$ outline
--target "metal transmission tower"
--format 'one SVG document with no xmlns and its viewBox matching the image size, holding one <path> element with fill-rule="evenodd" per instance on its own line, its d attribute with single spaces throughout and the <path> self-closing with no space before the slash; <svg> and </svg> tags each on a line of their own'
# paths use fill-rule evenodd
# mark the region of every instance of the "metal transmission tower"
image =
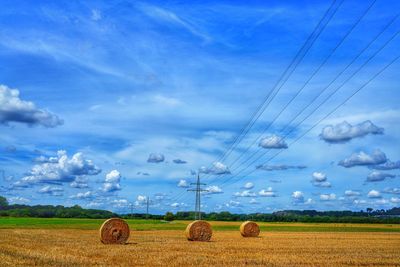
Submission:
<svg viewBox="0 0 400 267">
<path fill-rule="evenodd" d="M 132 203 L 129 204 L 131 215 L 130 213 L 131 217 L 133 217 L 133 214 L 134 204 Z"/>
<path fill-rule="evenodd" d="M 195 211 L 195 220 L 201 220 L 201 192 L 206 192 L 209 190 L 203 189 L 202 190 L 201 185 L 207 185 L 203 183 L 200 183 L 200 175 L 198 174 L 196 183 L 191 183 L 191 185 L 196 185 L 196 188 L 194 189 L 189 189 L 186 191 L 192 191 L 196 192 Z"/>
<path fill-rule="evenodd" d="M 146 219 L 150 218 L 149 217 L 149 208 L 150 200 L 149 196 L 147 196 L 146 201 Z"/>
</svg>

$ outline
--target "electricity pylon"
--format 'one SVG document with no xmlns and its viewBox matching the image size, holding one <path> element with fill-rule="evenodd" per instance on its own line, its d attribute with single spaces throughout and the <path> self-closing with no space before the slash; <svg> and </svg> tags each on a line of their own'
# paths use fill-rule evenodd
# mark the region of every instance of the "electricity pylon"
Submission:
<svg viewBox="0 0 400 267">
<path fill-rule="evenodd" d="M 150 218 L 149 217 L 149 208 L 150 200 L 149 196 L 147 196 L 146 201 L 146 219 Z"/>
<path fill-rule="evenodd" d="M 129 204 L 131 215 L 130 213 L 131 217 L 133 217 L 133 214 L 134 204 L 132 203 Z"/>
<path fill-rule="evenodd" d="M 198 174 L 196 183 L 191 183 L 191 185 L 196 185 L 196 188 L 192 189 L 188 189 L 187 191 L 192 191 L 196 192 L 195 211 L 195 220 L 201 220 L 201 192 L 207 192 L 208 190 L 203 189 L 202 190 L 201 185 L 205 185 L 204 183 L 200 183 L 200 178 L 199 174 Z"/>
</svg>

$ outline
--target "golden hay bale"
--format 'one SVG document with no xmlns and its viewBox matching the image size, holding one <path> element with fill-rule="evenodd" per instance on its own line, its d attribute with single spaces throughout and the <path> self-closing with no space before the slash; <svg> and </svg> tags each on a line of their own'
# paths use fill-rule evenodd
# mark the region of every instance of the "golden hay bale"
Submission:
<svg viewBox="0 0 400 267">
<path fill-rule="evenodd" d="M 207 222 L 202 220 L 196 220 L 191 223 L 186 227 L 185 234 L 188 240 L 193 241 L 210 241 L 210 240 L 212 236 L 212 229 L 211 225 Z"/>
<path fill-rule="evenodd" d="M 242 223 L 240 227 L 240 232 L 243 237 L 256 237 L 259 235 L 260 231 L 260 229 L 257 223 L 251 221 L 247 221 L 243 223 Z"/>
<path fill-rule="evenodd" d="M 125 244 L 129 237 L 130 232 L 128 224 L 123 220 L 118 218 L 112 218 L 107 220 L 102 224 L 102 225 L 100 229 L 100 239 L 102 243 L 107 244 Z"/>
</svg>

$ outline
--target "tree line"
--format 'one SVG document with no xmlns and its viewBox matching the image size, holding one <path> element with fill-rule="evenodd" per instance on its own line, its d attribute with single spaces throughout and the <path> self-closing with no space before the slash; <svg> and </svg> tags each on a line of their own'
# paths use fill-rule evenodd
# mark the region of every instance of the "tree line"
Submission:
<svg viewBox="0 0 400 267">
<path fill-rule="evenodd" d="M 393 208 L 388 210 L 372 210 L 355 212 L 351 211 L 327 211 L 305 210 L 290 210 L 274 212 L 270 214 L 264 213 L 242 214 L 234 214 L 226 211 L 220 212 L 202 213 L 202 217 L 204 220 L 217 221 L 243 221 L 250 220 L 266 222 L 309 222 L 332 223 L 377 223 L 400 224 L 400 208 Z M 175 219 L 178 220 L 194 220 L 194 212 L 177 212 L 176 214 L 168 213 L 164 216 L 171 220 Z"/>
<path fill-rule="evenodd" d="M 332 223 L 381 223 L 400 224 L 400 208 L 396 207 L 388 210 L 380 209 L 375 210 L 368 208 L 364 211 L 327 211 L 305 210 L 286 210 L 269 213 L 236 214 L 225 211 L 220 212 L 202 213 L 202 218 L 211 221 L 241 221 L 252 220 L 266 222 L 309 222 Z M 190 211 L 184 212 L 175 212 L 177 213 L 168 212 L 164 215 L 159 215 L 139 213 L 127 214 L 118 214 L 105 210 L 89 209 L 85 209 L 77 205 L 70 207 L 65 207 L 61 205 L 54 206 L 50 205 L 37 205 L 33 206 L 16 204 L 9 205 L 6 198 L 0 196 L 0 216 L 21 217 L 40 217 L 49 218 L 53 217 L 60 218 L 97 218 L 102 219 L 114 217 L 119 217 L 127 219 L 144 219 L 165 220 L 169 221 L 176 220 L 194 220 L 196 214 Z"/>
<path fill-rule="evenodd" d="M 60 218 L 106 218 L 117 217 L 118 215 L 112 212 L 103 210 L 91 209 L 85 209 L 77 205 L 70 207 L 65 207 L 61 205 L 54 206 L 52 205 L 37 205 L 33 206 L 16 204 L 9 205 L 6 198 L 0 196 L 0 216 L 21 217 L 25 217 Z"/>
</svg>

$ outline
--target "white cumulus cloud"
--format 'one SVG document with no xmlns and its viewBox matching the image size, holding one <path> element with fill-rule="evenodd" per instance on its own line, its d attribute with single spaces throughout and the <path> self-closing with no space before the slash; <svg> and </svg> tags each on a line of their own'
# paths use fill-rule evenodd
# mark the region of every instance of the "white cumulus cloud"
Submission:
<svg viewBox="0 0 400 267">
<path fill-rule="evenodd" d="M 393 178 L 397 176 L 395 175 L 378 171 L 372 171 L 367 177 L 367 181 L 370 182 L 374 182 L 383 181 L 387 178 Z"/>
<path fill-rule="evenodd" d="M 263 197 L 276 197 L 276 193 L 273 191 L 272 187 L 267 187 L 269 188 L 260 190 L 258 194 Z"/>
<path fill-rule="evenodd" d="M 48 185 L 43 187 L 37 192 L 43 194 L 48 194 L 54 196 L 62 196 L 64 191 L 62 187 L 52 186 Z"/>
<path fill-rule="evenodd" d="M 45 110 L 37 108 L 33 102 L 21 100 L 19 90 L 15 89 L 11 89 L 4 85 L 0 85 L 0 124 L 7 124 L 11 122 L 24 123 L 28 125 L 40 125 L 46 127 L 55 127 L 63 124 L 63 120 L 61 120 L 58 116 L 51 113 Z"/>
<path fill-rule="evenodd" d="M 147 196 L 142 195 L 138 195 L 136 199 L 135 204 L 137 206 L 141 206 L 147 203 L 147 198 L 148 200 Z"/>
<path fill-rule="evenodd" d="M 400 188 L 394 187 L 396 188 L 386 188 L 382 191 L 385 193 L 392 194 L 400 194 Z"/>
<path fill-rule="evenodd" d="M 82 176 L 78 176 L 71 184 L 70 182 L 70 186 L 73 188 L 78 188 L 82 189 L 83 188 L 87 188 L 89 187 L 88 182 L 86 178 Z"/>
<path fill-rule="evenodd" d="M 251 204 L 259 204 L 259 202 L 254 198 L 253 198 L 248 202 Z"/>
<path fill-rule="evenodd" d="M 243 187 L 245 189 L 249 189 L 247 190 L 252 189 L 254 188 L 254 184 L 251 182 L 247 182 Z"/>
<path fill-rule="evenodd" d="M 303 192 L 299 191 L 294 191 L 291 196 L 292 196 L 293 201 L 296 203 L 303 203 L 304 201 L 304 196 Z"/>
<path fill-rule="evenodd" d="M 230 174 L 230 171 L 228 167 L 222 163 L 220 162 L 214 162 L 212 166 L 212 167 L 209 168 L 205 167 L 201 167 L 199 170 L 200 173 L 211 174 L 219 175 L 226 174 Z"/>
<path fill-rule="evenodd" d="M 370 198 L 380 198 L 381 196 L 380 192 L 376 190 L 372 190 L 368 192 L 367 196 Z"/>
<path fill-rule="evenodd" d="M 333 193 L 329 194 L 321 194 L 320 196 L 320 200 L 323 201 L 329 201 L 336 200 L 336 195 Z"/>
<path fill-rule="evenodd" d="M 116 199 L 112 201 L 111 202 L 112 206 L 116 208 L 125 208 L 129 206 L 129 204 L 128 200 L 124 199 Z"/>
<path fill-rule="evenodd" d="M 176 208 L 178 208 L 180 205 L 180 203 L 174 202 L 176 203 L 172 203 L 171 206 L 171 207 Z"/>
<path fill-rule="evenodd" d="M 108 174 L 107 173 L 104 181 L 102 190 L 105 192 L 112 192 L 116 191 L 121 190 L 120 182 L 121 176 L 120 172 L 116 170 L 112 170 Z"/>
<path fill-rule="evenodd" d="M 89 199 L 93 197 L 93 193 L 90 191 L 86 191 L 88 192 L 82 192 L 78 193 L 75 195 L 70 196 L 70 198 L 77 199 Z"/>
<path fill-rule="evenodd" d="M 242 206 L 240 202 L 238 201 L 230 200 L 229 202 L 225 203 L 225 206 L 229 208 L 237 208 Z"/>
<path fill-rule="evenodd" d="M 164 155 L 160 153 L 151 153 L 148 158 L 147 162 L 152 163 L 159 163 L 164 161 L 165 159 Z"/>
<path fill-rule="evenodd" d="M 178 184 L 177 186 L 183 188 L 188 188 L 189 186 L 188 182 L 186 181 L 187 180 L 181 179 Z"/>
<path fill-rule="evenodd" d="M 313 183 L 314 186 L 324 188 L 330 188 L 332 186 L 330 182 L 326 181 L 324 182 L 317 182 Z"/>
<path fill-rule="evenodd" d="M 9 203 L 12 204 L 26 204 L 30 202 L 30 200 L 26 198 L 18 196 L 16 197 L 12 197 L 8 198 Z"/>
<path fill-rule="evenodd" d="M 249 190 L 245 190 L 241 192 L 238 192 L 234 193 L 234 196 L 237 197 L 255 197 L 256 195 L 255 193 Z"/>
<path fill-rule="evenodd" d="M 318 182 L 323 182 L 327 180 L 327 175 L 321 172 L 314 172 L 312 175 L 313 181 Z"/>
<path fill-rule="evenodd" d="M 260 140 L 259 145 L 260 147 L 268 149 L 284 149 L 288 148 L 288 146 L 282 137 L 276 135 L 272 135 L 272 136 L 267 137 Z"/>
<path fill-rule="evenodd" d="M 223 190 L 218 186 L 209 186 L 206 188 L 204 189 L 208 191 L 204 192 L 206 194 L 218 194 L 223 193 Z"/>
<path fill-rule="evenodd" d="M 386 160 L 388 161 L 384 164 L 379 165 L 371 166 L 372 169 L 381 170 L 389 170 L 400 169 L 400 161 L 393 162 L 389 160 Z"/>
<path fill-rule="evenodd" d="M 85 159 L 84 155 L 80 152 L 75 154 L 70 158 L 68 156 L 66 151 L 61 150 L 57 152 L 57 157 L 51 157 L 46 159 L 43 163 L 35 165 L 27 175 L 21 179 L 20 183 L 23 184 L 46 183 L 57 183 L 72 182 L 81 177 L 87 175 L 96 175 L 100 173 L 101 169 L 94 164 L 91 160 Z"/>
<path fill-rule="evenodd" d="M 368 154 L 362 151 L 358 153 L 353 153 L 350 157 L 339 162 L 339 165 L 348 168 L 356 166 L 361 166 L 376 165 L 381 164 L 386 162 L 387 160 L 385 153 L 379 150 L 375 150 L 372 154 Z"/>
<path fill-rule="evenodd" d="M 397 204 L 400 203 L 400 198 L 396 197 L 391 197 L 390 200 L 390 202 Z"/>
<path fill-rule="evenodd" d="M 321 172 L 314 172 L 312 175 L 312 184 L 317 187 L 323 187 L 327 188 L 331 187 L 331 183 L 327 181 L 327 175 Z"/>
<path fill-rule="evenodd" d="M 371 121 L 367 120 L 359 124 L 354 125 L 354 126 L 345 121 L 341 123 L 334 125 L 329 125 L 323 128 L 320 137 L 325 141 L 329 143 L 342 143 L 347 142 L 354 138 L 361 137 L 365 136 L 369 134 L 383 134 L 384 129 L 376 126 Z"/>
</svg>

